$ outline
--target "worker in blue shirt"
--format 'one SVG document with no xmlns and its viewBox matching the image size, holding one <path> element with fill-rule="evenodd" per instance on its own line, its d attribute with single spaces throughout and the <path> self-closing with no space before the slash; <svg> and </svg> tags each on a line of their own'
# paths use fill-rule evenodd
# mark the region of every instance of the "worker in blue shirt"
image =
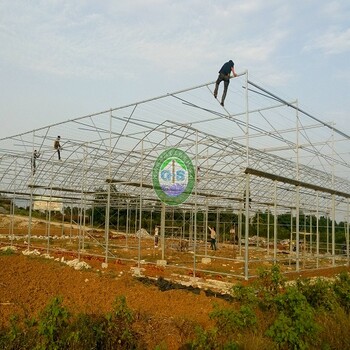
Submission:
<svg viewBox="0 0 350 350">
<path fill-rule="evenodd" d="M 224 82 L 224 89 L 221 100 L 221 105 L 224 106 L 224 103 L 226 96 L 230 80 L 231 71 L 234 77 L 238 77 L 234 69 L 234 64 L 232 60 L 227 61 L 222 67 L 219 72 L 219 75 L 216 81 L 214 92 L 214 97 L 217 98 L 218 91 L 219 85 L 223 80 Z"/>
</svg>

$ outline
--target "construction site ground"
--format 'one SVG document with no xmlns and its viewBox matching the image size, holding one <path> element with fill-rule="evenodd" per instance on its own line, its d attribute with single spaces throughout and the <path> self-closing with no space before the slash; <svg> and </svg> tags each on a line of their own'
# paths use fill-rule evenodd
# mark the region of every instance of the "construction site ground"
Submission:
<svg viewBox="0 0 350 350">
<path fill-rule="evenodd" d="M 193 324 L 198 323 L 206 328 L 213 325 L 209 315 L 213 308 L 214 302 L 220 305 L 224 305 L 229 302 L 224 297 L 234 283 L 251 283 L 241 278 L 230 277 L 219 273 L 224 268 L 232 271 L 236 270 L 236 275 L 241 277 L 244 266 L 243 261 L 225 261 L 212 259 L 209 266 L 204 266 L 200 259 L 197 265 L 199 270 L 211 269 L 217 272 L 208 274 L 200 272 L 193 278 L 193 261 L 189 264 L 187 269 L 176 269 L 176 263 L 188 259 L 188 255 L 193 257 L 189 251 L 174 250 L 167 257 L 172 263 L 171 267 L 157 265 L 156 263 L 141 263 L 134 260 L 137 251 L 124 248 L 124 253 L 130 252 L 129 259 L 111 258 L 106 266 L 103 257 L 81 254 L 79 261 L 84 261 L 89 268 L 77 269 L 75 264 L 66 264 L 80 256 L 63 247 L 51 250 L 46 254 L 47 246 L 36 242 L 31 254 L 26 253 L 27 243 L 25 238 L 10 243 L 3 230 L 0 246 L 3 250 L 0 254 L 0 327 L 8 324 L 10 315 L 17 314 L 24 318 L 37 315 L 53 297 L 62 296 L 64 305 L 72 312 L 82 312 L 92 314 L 104 314 L 111 310 L 116 297 L 125 295 L 128 306 L 135 312 L 137 330 L 142 334 L 150 350 L 162 344 L 168 349 L 178 349 L 184 338 L 193 332 Z M 350 270 L 344 263 L 332 268 L 330 264 L 319 269 L 295 271 L 293 266 L 289 271 L 287 278 L 322 276 L 330 277 L 344 270 Z M 152 239 L 149 244 L 140 254 L 152 262 L 161 258 L 159 249 L 154 249 Z M 17 220 L 13 231 L 19 234 L 23 224 L 23 234 L 27 233 L 28 222 Z M 62 234 L 60 226 L 50 228 L 50 232 L 53 236 Z M 209 254 L 218 254 L 226 249 L 233 251 L 232 245 L 222 246 L 218 250 Z M 157 283 L 144 283 L 143 277 L 150 281 L 164 280 L 163 289 Z M 4 248 L 11 245 L 17 249 L 11 254 L 6 254 Z M 0 227 L 8 230 L 7 222 Z M 256 249 L 252 248 L 251 254 L 255 254 Z M 135 244 L 139 241 L 135 237 Z"/>
</svg>

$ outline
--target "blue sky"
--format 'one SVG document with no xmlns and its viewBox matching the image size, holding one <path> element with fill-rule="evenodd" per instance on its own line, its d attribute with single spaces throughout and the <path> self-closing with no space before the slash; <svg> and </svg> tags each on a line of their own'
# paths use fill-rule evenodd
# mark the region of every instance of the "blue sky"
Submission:
<svg viewBox="0 0 350 350">
<path fill-rule="evenodd" d="M 237 72 L 249 70 L 249 79 L 283 98 L 290 100 L 298 99 L 300 107 L 323 121 L 336 123 L 337 128 L 349 134 L 350 88 L 350 2 L 346 0 L 325 1 L 321 0 L 247 0 L 243 1 L 177 0 L 83 1 L 46 0 L 40 1 L 0 0 L 0 106 L 1 138 L 58 122 L 124 105 L 215 80 L 219 69 L 226 60 L 233 59 Z"/>
</svg>

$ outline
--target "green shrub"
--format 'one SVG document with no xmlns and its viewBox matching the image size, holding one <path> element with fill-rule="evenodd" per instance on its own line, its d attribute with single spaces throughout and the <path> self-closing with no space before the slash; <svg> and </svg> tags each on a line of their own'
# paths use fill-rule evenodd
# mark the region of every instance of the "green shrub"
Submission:
<svg viewBox="0 0 350 350">
<path fill-rule="evenodd" d="M 190 346 L 191 349 L 206 350 L 238 350 L 239 348 L 237 341 L 234 338 L 239 335 L 240 332 L 255 329 L 257 325 L 257 318 L 251 306 L 247 305 L 242 305 L 238 311 L 232 308 L 219 308 L 218 305 L 214 305 L 214 310 L 209 315 L 215 322 L 215 327 L 209 330 L 205 330 L 199 326 L 195 327 L 196 335 Z"/>
<path fill-rule="evenodd" d="M 267 311 L 271 310 L 275 307 L 275 303 L 274 299 L 278 294 L 284 290 L 286 278 L 281 273 L 279 265 L 275 264 L 270 269 L 262 268 L 258 268 L 258 279 L 254 283 L 254 285 L 257 295 L 259 307 L 263 310 Z"/>
<path fill-rule="evenodd" d="M 334 310 L 337 306 L 337 301 L 335 293 L 333 288 L 333 284 L 330 282 L 320 278 L 312 280 L 308 279 L 298 280 L 296 284 L 297 288 L 305 297 L 308 302 L 314 309 L 327 311 Z"/>
<path fill-rule="evenodd" d="M 278 315 L 277 317 L 266 333 L 270 337 L 280 346 L 287 346 L 288 348 L 299 349 L 307 349 L 309 342 L 314 340 L 319 328 L 314 319 L 314 313 L 312 308 L 308 303 L 304 295 L 294 287 L 289 287 L 285 293 L 278 295 L 275 299 Z"/>
<path fill-rule="evenodd" d="M 252 287 L 248 286 L 244 286 L 241 284 L 237 284 L 232 287 L 231 291 L 231 295 L 233 298 L 233 300 L 247 305 L 252 305 L 257 304 L 258 300 L 255 289 Z"/>
<path fill-rule="evenodd" d="M 229 337 L 237 332 L 246 328 L 250 328 L 251 329 L 256 326 L 257 322 L 257 318 L 253 310 L 250 306 L 242 305 L 239 310 L 235 310 L 227 308 L 221 308 L 221 309 L 216 306 L 214 307 L 214 311 L 209 314 L 210 318 L 214 319 L 220 336 Z"/>
<path fill-rule="evenodd" d="M 346 313 L 350 314 L 350 274 L 346 272 L 341 272 L 337 277 L 333 285 L 333 289 L 335 293 L 337 300 L 339 304 L 344 310 Z"/>
<path fill-rule="evenodd" d="M 334 312 L 321 313 L 317 315 L 317 321 L 321 328 L 322 326 L 322 331 L 318 335 L 318 344 L 320 345 L 320 349 L 324 350 L 327 349 L 349 349 L 350 339 L 350 315 L 346 314 L 345 310 L 339 308 Z"/>
<path fill-rule="evenodd" d="M 132 325 L 134 321 L 134 317 L 131 309 L 128 308 L 125 297 L 121 296 L 116 298 L 114 302 L 114 306 L 113 311 L 107 314 L 104 319 L 102 326 L 102 342 L 101 347 L 104 349 L 132 349 L 137 348 L 137 339 L 136 334 L 132 329 Z"/>
<path fill-rule="evenodd" d="M 76 350 L 95 349 L 99 349 L 102 342 L 103 333 L 102 330 L 102 316 L 98 317 L 93 315 L 79 314 L 71 324 L 69 328 L 68 346 L 67 348 Z"/>
<path fill-rule="evenodd" d="M 217 330 L 216 328 L 208 330 L 209 331 L 204 330 L 201 326 L 196 326 L 195 331 L 196 335 L 194 339 L 190 344 L 190 349 L 195 350 L 210 350 L 225 349 L 229 350 L 230 349 L 235 350 L 239 348 L 233 343 L 229 342 L 225 348 L 225 345 L 219 345 L 219 341 L 220 339 L 218 336 Z"/>
<path fill-rule="evenodd" d="M 0 331 L 0 348 L 6 350 L 22 350 L 26 349 L 35 350 L 49 350 L 70 349 L 75 350 L 98 349 L 132 349 L 145 348 L 141 340 L 137 339 L 136 333 L 132 330 L 132 326 L 134 319 L 131 310 L 127 307 L 125 297 L 120 297 L 115 300 L 112 312 L 108 313 L 104 316 L 99 316 L 82 314 L 72 317 L 68 311 L 62 306 L 62 298 L 56 297 L 49 303 L 39 315 L 39 321 L 26 319 L 21 324 L 18 316 L 11 317 L 9 327 Z"/>
<path fill-rule="evenodd" d="M 266 295 L 271 296 L 275 296 L 285 287 L 286 277 L 281 273 L 279 265 L 275 264 L 270 268 L 272 269 L 260 268 L 258 270 L 258 278 L 255 284 L 259 292 L 261 292 L 262 296 Z"/>
<path fill-rule="evenodd" d="M 10 318 L 10 324 L 8 329 L 2 329 L 0 333 L 0 349 L 5 350 L 34 349 L 36 344 L 36 340 L 35 321 L 31 320 L 27 320 L 22 324 L 20 323 L 20 319 L 18 315 L 12 315 Z"/>
<path fill-rule="evenodd" d="M 70 315 L 66 308 L 62 306 L 62 297 L 55 297 L 45 308 L 40 314 L 40 317 L 38 323 L 38 331 L 39 339 L 37 349 L 53 350 L 60 349 L 65 347 L 68 340 L 67 329 L 68 328 Z"/>
</svg>

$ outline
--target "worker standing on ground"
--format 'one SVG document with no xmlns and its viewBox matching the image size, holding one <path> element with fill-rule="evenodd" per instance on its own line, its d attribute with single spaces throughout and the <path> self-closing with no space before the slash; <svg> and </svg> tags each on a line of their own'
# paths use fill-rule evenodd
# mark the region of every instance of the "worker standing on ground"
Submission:
<svg viewBox="0 0 350 350">
<path fill-rule="evenodd" d="M 232 244 L 235 244 L 236 238 L 235 230 L 235 226 L 236 225 L 232 224 L 230 231 L 229 231 Z"/>
<path fill-rule="evenodd" d="M 234 77 L 238 77 L 234 69 L 234 64 L 232 60 L 227 61 L 222 67 L 219 72 L 219 75 L 216 81 L 214 92 L 214 97 L 217 98 L 218 91 L 219 85 L 223 80 L 224 82 L 224 89 L 221 100 L 221 105 L 224 106 L 224 103 L 226 96 L 230 80 L 231 71 Z"/>
<path fill-rule="evenodd" d="M 57 137 L 54 143 L 54 148 L 56 149 L 58 156 L 58 160 L 61 160 L 61 157 L 60 152 L 62 148 L 61 149 L 60 140 L 60 136 L 57 136 Z"/>
<path fill-rule="evenodd" d="M 159 229 L 157 225 L 155 228 L 154 243 L 154 247 L 157 248 L 158 248 L 159 236 Z"/>
<path fill-rule="evenodd" d="M 216 232 L 215 227 L 211 228 L 209 225 L 208 228 L 210 230 L 211 244 L 211 248 L 212 250 L 216 250 Z"/>
</svg>

